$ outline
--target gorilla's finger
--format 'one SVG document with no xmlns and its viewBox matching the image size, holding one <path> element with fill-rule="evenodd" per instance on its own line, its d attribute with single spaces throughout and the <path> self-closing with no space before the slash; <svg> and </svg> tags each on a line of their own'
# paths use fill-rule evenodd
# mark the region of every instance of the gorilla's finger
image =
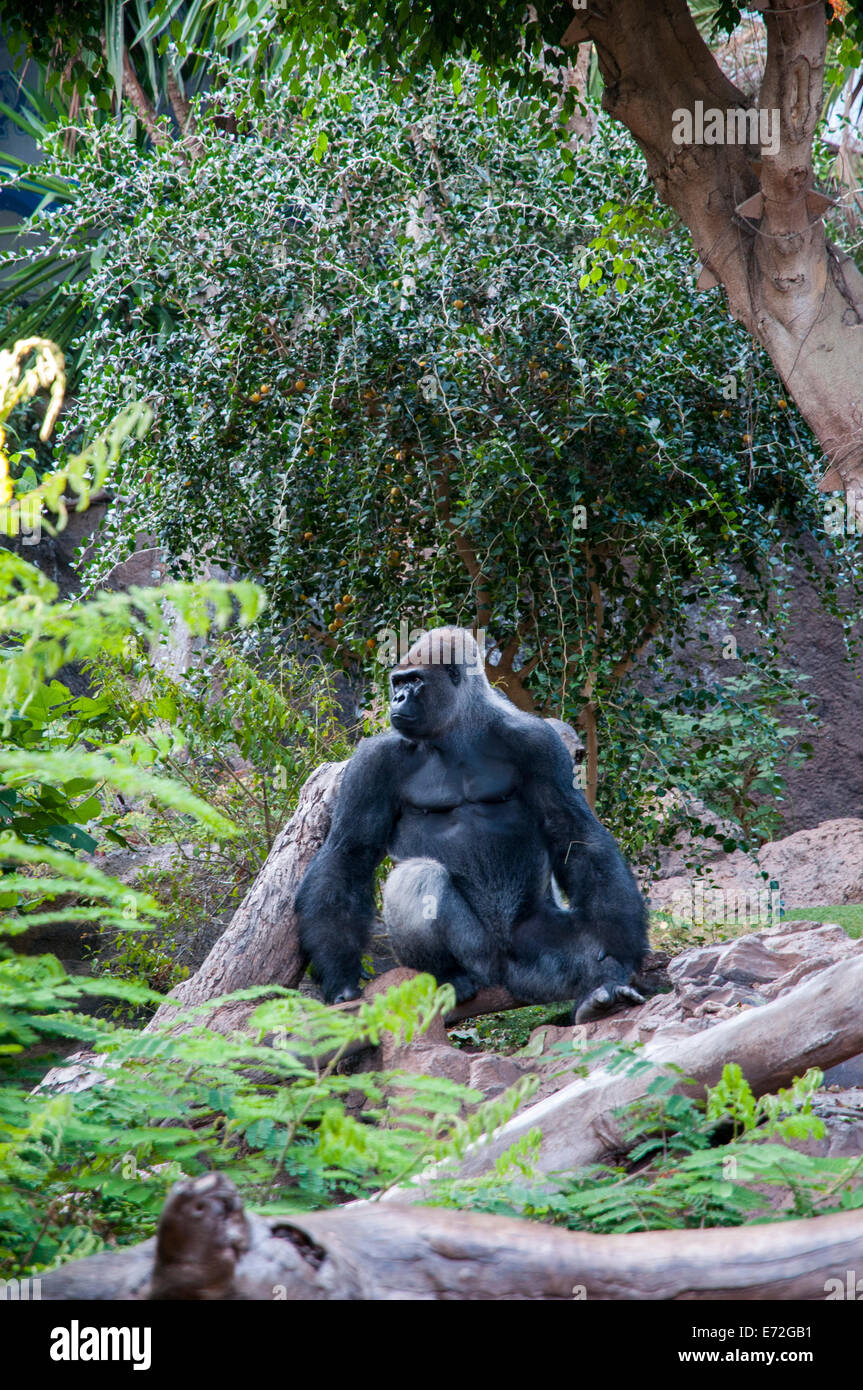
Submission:
<svg viewBox="0 0 863 1390">
<path fill-rule="evenodd" d="M 634 1004 L 641 1004 L 645 1002 L 644 998 L 635 988 L 628 986 L 619 986 L 617 990 L 617 994 L 619 998 L 624 998 Z"/>
<path fill-rule="evenodd" d="M 609 1010 L 612 1000 L 611 994 L 606 986 L 599 986 L 576 1009 L 574 1020 L 577 1023 L 589 1022 L 599 1018 Z"/>
</svg>

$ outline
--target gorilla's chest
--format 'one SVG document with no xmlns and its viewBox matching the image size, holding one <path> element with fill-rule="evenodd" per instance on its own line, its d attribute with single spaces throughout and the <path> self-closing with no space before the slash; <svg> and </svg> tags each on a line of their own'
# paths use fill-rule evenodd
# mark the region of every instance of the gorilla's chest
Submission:
<svg viewBox="0 0 863 1390">
<path fill-rule="evenodd" d="M 516 791 L 518 780 L 515 766 L 504 756 L 487 753 L 482 755 L 447 758 L 434 750 L 420 755 L 417 766 L 409 771 L 402 785 L 402 802 L 405 811 L 453 812 L 462 807 L 491 807 L 509 802 Z"/>
</svg>

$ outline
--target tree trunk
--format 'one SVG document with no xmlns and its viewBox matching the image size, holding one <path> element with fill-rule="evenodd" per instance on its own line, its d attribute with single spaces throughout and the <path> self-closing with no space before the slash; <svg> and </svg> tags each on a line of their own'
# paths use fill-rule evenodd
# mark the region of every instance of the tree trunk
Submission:
<svg viewBox="0 0 863 1390">
<path fill-rule="evenodd" d="M 384 1209 L 373 1203 L 295 1217 L 246 1217 L 230 1182 L 213 1174 L 174 1189 L 163 1212 L 158 1237 L 134 1248 L 80 1259 L 41 1278 L 43 1300 L 149 1299 L 294 1301 L 487 1300 L 823 1300 L 833 1279 L 844 1292 L 863 1248 L 863 1212 L 854 1212 L 769 1225 L 604 1236 L 568 1232 L 531 1222 L 465 1212 L 428 1209 Z"/>
<path fill-rule="evenodd" d="M 247 987 L 275 983 L 291 989 L 299 984 L 307 965 L 297 935 L 294 898 L 309 864 L 326 838 L 346 762 L 318 767 L 302 788 L 295 813 L 277 838 L 255 881 L 229 925 L 194 976 L 180 983 L 172 992 L 171 999 L 180 1005 L 195 1005 Z M 214 1011 L 205 1018 L 208 1026 L 224 1032 L 240 1026 L 256 1003 L 238 1003 Z M 161 1006 L 147 1027 L 162 1026 L 173 1018 L 176 1011 L 170 1002 Z"/>
<path fill-rule="evenodd" d="M 706 1086 L 717 1084 L 727 1062 L 737 1062 L 756 1096 L 774 1092 L 814 1066 L 825 1070 L 863 1051 L 863 956 L 835 964 L 769 1004 L 753 1008 L 697 1034 L 649 1044 L 639 1054 L 640 1069 L 634 1074 L 601 1068 L 520 1112 L 491 1138 L 474 1146 L 459 1166 L 457 1176 L 475 1176 L 489 1170 L 502 1153 L 534 1129 L 543 1133 L 538 1168 L 542 1172 L 571 1171 L 627 1151 L 625 1127 L 614 1112 L 644 1097 L 651 1082 L 669 1066 L 680 1069 L 680 1080 L 673 1090 L 702 1097 Z M 418 1182 L 388 1192 L 381 1201 L 403 1201 L 420 1190 Z"/>
<path fill-rule="evenodd" d="M 562 39 L 564 46 L 593 40 L 605 86 L 603 107 L 628 128 L 645 154 L 648 172 L 661 198 L 679 214 L 691 233 L 701 263 L 725 289 L 730 311 L 765 349 L 823 448 L 830 465 L 821 485 L 823 490 L 863 488 L 863 278 L 852 261 L 828 242 L 822 218 L 828 202 L 813 190 L 812 140 L 821 105 L 827 35 L 826 6 L 807 0 L 773 0 L 766 11 L 767 57 L 758 110 L 777 113 L 779 145 L 751 143 L 674 143 L 675 112 L 695 113 L 695 103 L 725 113 L 748 109 L 745 96 L 725 77 L 697 30 L 685 0 L 593 0 L 573 20 Z"/>
</svg>

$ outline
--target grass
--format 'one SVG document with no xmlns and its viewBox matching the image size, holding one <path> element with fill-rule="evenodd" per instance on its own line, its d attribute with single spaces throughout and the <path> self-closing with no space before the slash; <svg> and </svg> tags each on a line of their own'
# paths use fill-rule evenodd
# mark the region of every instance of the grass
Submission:
<svg viewBox="0 0 863 1390">
<path fill-rule="evenodd" d="M 679 918 L 666 911 L 658 911 L 651 914 L 650 925 L 650 943 L 653 949 L 677 954 L 687 949 L 725 941 L 766 929 L 770 923 L 726 921 L 693 921 Z M 810 921 L 839 924 L 853 939 L 863 936 L 863 904 L 841 904 L 788 909 L 783 912 L 783 921 Z"/>
<path fill-rule="evenodd" d="M 556 1003 L 548 1006 L 531 1006 L 465 1020 L 448 1031 L 449 1040 L 457 1047 L 467 1050 L 479 1049 L 507 1054 L 519 1051 L 526 1045 L 533 1030 L 545 1024 L 571 1024 L 572 1003 Z"/>
<path fill-rule="evenodd" d="M 849 936 L 856 939 L 863 935 L 863 903 L 859 904 L 848 904 L 790 909 L 784 913 L 784 919 L 794 921 L 806 920 L 835 923 L 843 927 Z"/>
</svg>

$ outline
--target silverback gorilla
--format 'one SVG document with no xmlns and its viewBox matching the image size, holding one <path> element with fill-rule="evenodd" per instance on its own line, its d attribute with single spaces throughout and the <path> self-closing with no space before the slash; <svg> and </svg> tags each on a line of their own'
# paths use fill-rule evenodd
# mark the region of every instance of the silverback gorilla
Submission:
<svg viewBox="0 0 863 1390">
<path fill-rule="evenodd" d="M 459 1003 L 473 996 L 481 986 L 502 985 L 523 1002 L 575 1001 L 575 1018 L 581 1022 L 641 998 L 630 985 L 646 950 L 646 913 L 640 892 L 610 833 L 598 822 L 573 782 L 572 761 L 559 735 L 541 718 L 518 710 L 488 683 L 476 643 L 469 632 L 439 627 L 420 639 L 391 675 L 391 731 L 363 741 L 351 759 L 342 781 L 328 838 L 310 866 L 296 897 L 301 941 L 330 1003 L 358 997 L 361 963 L 374 916 L 374 870 L 386 853 L 396 862 L 383 891 L 383 916 L 398 961 L 453 985 Z M 568 897 L 569 909 L 562 906 L 554 884 Z"/>
</svg>

